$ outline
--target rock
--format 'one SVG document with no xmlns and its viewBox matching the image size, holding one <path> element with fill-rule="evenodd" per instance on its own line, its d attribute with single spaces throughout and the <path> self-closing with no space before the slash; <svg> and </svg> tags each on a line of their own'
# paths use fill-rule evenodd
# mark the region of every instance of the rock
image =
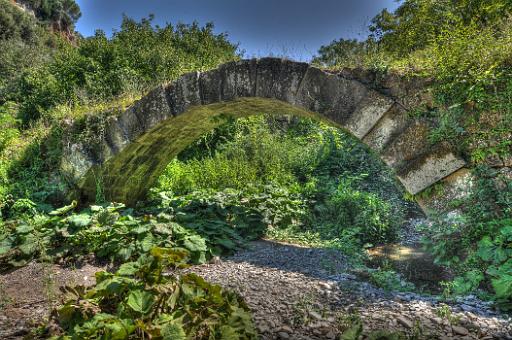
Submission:
<svg viewBox="0 0 512 340">
<path fill-rule="evenodd" d="M 475 308 L 465 304 L 461 304 L 463 305 L 460 305 L 460 308 L 464 311 L 468 312 L 472 312 L 476 309 Z"/>
<path fill-rule="evenodd" d="M 317 320 L 322 320 L 322 316 L 318 313 L 313 311 L 310 311 L 309 314 L 311 317 Z"/>
<path fill-rule="evenodd" d="M 257 328 L 260 334 L 261 333 L 267 333 L 271 330 L 265 325 L 258 325 Z"/>
<path fill-rule="evenodd" d="M 468 335 L 469 333 L 469 331 L 465 328 L 461 326 L 452 326 L 452 331 L 456 334 L 463 336 Z"/>
<path fill-rule="evenodd" d="M 322 281 L 318 283 L 318 285 L 325 289 L 330 290 L 332 288 L 330 284 L 325 282 L 322 282 Z"/>
<path fill-rule="evenodd" d="M 332 331 L 330 331 L 325 335 L 326 339 L 334 339 L 336 338 L 336 334 Z"/>
<path fill-rule="evenodd" d="M 279 334 L 278 335 L 279 339 L 289 339 L 290 337 L 291 336 L 287 333 L 282 331 L 277 333 Z"/>
<path fill-rule="evenodd" d="M 285 325 L 280 328 L 280 329 L 282 332 L 289 333 L 293 333 L 293 331 L 289 326 Z"/>
<path fill-rule="evenodd" d="M 407 328 L 410 329 L 413 327 L 413 323 L 407 318 L 403 316 L 398 316 L 397 318 L 397 322 Z"/>
</svg>

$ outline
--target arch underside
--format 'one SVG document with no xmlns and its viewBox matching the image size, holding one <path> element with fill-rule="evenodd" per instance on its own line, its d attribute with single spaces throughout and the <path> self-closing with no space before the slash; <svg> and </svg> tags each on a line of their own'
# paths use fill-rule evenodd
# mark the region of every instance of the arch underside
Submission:
<svg viewBox="0 0 512 340">
<path fill-rule="evenodd" d="M 345 129 L 368 145 L 387 164 L 395 170 L 398 178 L 409 193 L 416 194 L 462 168 L 466 163 L 445 145 L 431 145 L 427 139 L 430 127 L 428 123 L 410 118 L 405 109 L 394 98 L 385 95 L 356 80 L 346 78 L 338 74 L 330 74 L 307 64 L 271 58 L 228 63 L 212 71 L 186 74 L 172 84 L 159 86 L 127 110 L 107 123 L 104 141 L 97 155 L 83 155 L 94 161 L 87 162 L 92 165 L 79 180 L 82 194 L 92 201 L 100 184 L 106 199 L 131 204 L 143 198 L 173 157 L 202 135 L 230 119 L 259 114 L 284 114 L 313 117 Z"/>
</svg>

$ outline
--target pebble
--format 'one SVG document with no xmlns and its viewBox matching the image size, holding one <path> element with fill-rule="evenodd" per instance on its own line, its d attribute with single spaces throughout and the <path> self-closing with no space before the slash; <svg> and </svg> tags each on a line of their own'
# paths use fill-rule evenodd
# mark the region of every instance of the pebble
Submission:
<svg viewBox="0 0 512 340">
<path fill-rule="evenodd" d="M 465 328 L 461 326 L 452 326 L 452 328 L 453 332 L 459 335 L 460 335 L 464 336 L 469 334 L 469 331 Z"/>
<path fill-rule="evenodd" d="M 401 316 L 400 315 L 397 319 L 398 323 L 399 323 L 405 327 L 409 329 L 413 327 L 413 323 L 408 318 Z"/>
<path fill-rule="evenodd" d="M 288 333 L 284 332 L 280 331 L 282 332 L 278 332 L 278 335 L 280 339 L 289 339 L 290 337 L 290 335 Z"/>
</svg>

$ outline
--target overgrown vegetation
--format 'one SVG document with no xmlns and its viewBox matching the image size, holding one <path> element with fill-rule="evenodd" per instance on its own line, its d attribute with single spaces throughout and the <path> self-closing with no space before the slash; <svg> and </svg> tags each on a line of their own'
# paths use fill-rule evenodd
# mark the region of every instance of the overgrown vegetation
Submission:
<svg viewBox="0 0 512 340">
<path fill-rule="evenodd" d="M 503 309 L 511 309 L 512 296 L 512 180 L 485 166 L 481 166 L 474 169 L 474 174 L 477 179 L 469 196 L 465 199 L 458 203 L 463 213 L 449 217 L 440 216 L 423 229 L 426 234 L 424 241 L 425 245 L 435 256 L 438 263 L 449 266 L 455 270 L 458 275 L 453 282 L 445 283 L 445 294 L 449 296 L 476 292 L 485 297 L 487 291 L 493 292 L 493 297 Z"/>
<path fill-rule="evenodd" d="M 90 289 L 80 286 L 66 289 L 68 294 L 72 296 L 56 313 L 55 318 L 61 331 L 67 335 L 54 336 L 55 339 L 139 339 L 143 338 L 176 340 L 195 339 L 257 339 L 257 334 L 254 328 L 248 308 L 242 300 L 234 294 L 223 290 L 220 286 L 211 285 L 195 274 L 175 275 L 166 275 L 167 271 L 183 267 L 187 262 L 187 251 L 168 248 L 152 248 L 148 254 L 141 256 L 134 262 L 126 262 L 114 273 L 102 272 L 96 273 L 96 285 Z"/>
<path fill-rule="evenodd" d="M 138 22 L 125 16 L 120 29 L 110 37 L 100 31 L 87 39 L 72 32 L 81 11 L 73 0 L 23 2 L 34 16 L 4 0 L 0 0 L 0 212 L 0 265 L 3 270 L 21 266 L 33 260 L 74 263 L 91 257 L 121 265 L 116 273 L 98 272 L 96 286 L 68 288 L 71 297 L 53 316 L 61 339 L 126 338 L 182 339 L 231 338 L 256 338 L 247 307 L 238 297 L 179 269 L 189 264 L 203 263 L 216 256 L 232 252 L 249 240 L 264 237 L 341 250 L 357 267 L 364 264 L 365 248 L 394 241 L 406 215 L 414 212 L 389 170 L 349 134 L 309 119 L 259 116 L 232 121 L 203 136 L 169 164 L 147 202 L 133 210 L 118 204 L 100 204 L 78 211 L 76 201 L 55 211 L 54 206 L 66 205 L 65 182 L 58 170 L 62 150 L 63 127 L 79 123 L 87 130 L 80 136 L 93 139 L 97 132 L 94 125 L 104 114 L 125 108 L 154 85 L 175 79 L 184 72 L 210 69 L 222 63 L 239 58 L 237 47 L 207 24 L 153 26 L 151 16 Z M 512 132 L 512 26 L 509 0 L 460 1 L 405 0 L 393 14 L 385 10 L 373 19 L 367 41 L 339 40 L 321 48 L 314 62 L 328 68 L 357 67 L 434 78 L 433 99 L 413 111 L 417 118 L 437 122 L 429 140 L 450 143 L 471 163 L 474 181 L 469 197 L 451 203 L 458 213 L 436 217 L 425 229 L 425 245 L 435 256 L 437 262 L 451 268 L 458 275 L 453 281 L 444 283 L 446 297 L 473 292 L 496 301 L 503 309 L 512 308 L 512 181 L 503 166 L 511 160 Z M 371 282 L 387 290 L 414 290 L 391 267 L 367 271 Z M 363 325 L 352 319 L 341 331 L 346 339 L 358 338 Z M 377 333 L 374 338 L 402 338 L 402 334 Z"/>
<path fill-rule="evenodd" d="M 139 22 L 124 16 L 121 28 L 110 37 L 98 30 L 94 36 L 86 38 L 59 34 L 63 21 L 76 20 L 77 16 L 74 1 L 57 1 L 27 2 L 36 13 L 36 18 L 5 0 L 0 0 L 0 25 L 2 49 L 0 53 L 0 121 L 2 133 L 0 137 L 0 200 L 3 211 L 6 215 L 12 202 L 19 198 L 29 198 L 39 203 L 50 201 L 55 204 L 64 204 L 62 193 L 66 183 L 59 172 L 60 156 L 62 149 L 62 127 L 69 125 L 85 116 L 94 116 L 119 106 L 125 107 L 155 85 L 174 79 L 183 73 L 194 70 L 205 70 L 237 58 L 237 46 L 229 42 L 225 34 L 215 34 L 212 23 L 201 27 L 198 23 L 158 26 L 152 25 L 152 16 Z M 62 23 L 54 25 L 56 20 Z"/>
<path fill-rule="evenodd" d="M 212 131 L 182 153 L 168 167 L 153 190 L 151 200 L 135 211 L 120 204 L 95 205 L 76 213 L 76 203 L 47 213 L 29 199 L 16 200 L 8 210 L 13 219 L 4 222 L 0 246 L 0 256 L 4 269 L 23 265 L 32 260 L 70 263 L 86 260 L 93 253 L 96 259 L 123 265 L 117 274 L 99 274 L 97 286 L 86 291 L 82 288 L 69 289 L 77 295 L 58 312 L 58 323 L 65 335 L 81 338 L 118 335 L 123 338 L 136 337 L 144 333 L 159 337 L 168 324 L 177 329 L 183 328 L 186 334 L 212 334 L 216 337 L 237 327 L 246 327 L 247 337 L 252 336 L 250 325 L 228 315 L 204 333 L 193 319 L 193 326 L 181 318 L 181 305 L 161 306 L 158 313 L 149 308 L 145 312 L 133 310 L 133 296 L 140 300 L 138 306 L 152 306 L 155 300 L 169 301 L 172 291 L 161 291 L 147 282 L 145 274 L 123 274 L 125 267 L 134 265 L 125 261 L 146 261 L 156 249 L 164 249 L 168 252 L 186 252 L 186 263 L 194 264 L 203 263 L 216 256 L 232 252 L 249 240 L 266 236 L 288 240 L 293 239 L 319 246 L 339 249 L 352 256 L 355 264 L 361 265 L 364 257 L 363 247 L 392 241 L 406 212 L 401 191 L 383 164 L 355 139 L 342 131 L 308 119 L 256 116 L 231 122 Z M 176 280 L 164 281 L 183 291 L 183 284 L 193 285 L 206 300 L 200 308 L 217 308 L 230 311 L 237 299 L 225 297 L 227 305 L 212 305 L 219 297 L 208 297 L 208 291 L 218 291 L 196 277 L 179 275 Z M 121 307 L 114 310 L 110 301 L 118 301 Z M 190 314 L 198 313 L 205 318 L 210 318 L 197 309 Z M 172 315 L 162 319 L 160 313 Z"/>
<path fill-rule="evenodd" d="M 428 103 L 420 112 L 427 118 L 434 118 L 439 122 L 431 137 L 433 142 L 442 140 L 450 142 L 476 164 L 487 161 L 502 162 L 510 158 L 512 116 L 511 107 L 511 53 L 512 35 L 510 13 L 512 7 L 509 1 L 503 0 L 476 1 L 470 0 L 448 1 L 405 0 L 394 13 L 384 10 L 374 18 L 369 28 L 372 33 L 364 43 L 341 39 L 321 48 L 314 62 L 332 68 L 352 67 L 356 66 L 375 69 L 380 72 L 395 72 L 433 78 L 435 83 L 432 89 L 434 103 Z"/>
<path fill-rule="evenodd" d="M 307 243 L 315 242 L 337 244 L 339 248 L 356 252 L 364 245 L 379 244 L 393 241 L 406 211 L 402 195 L 389 170 L 355 139 L 342 131 L 308 119 L 265 117 L 261 116 L 241 119 L 213 131 L 170 163 L 153 192 L 166 192 L 170 196 L 202 197 L 206 202 L 232 196 L 232 199 L 223 199 L 223 209 L 229 210 L 230 205 L 253 205 L 270 212 L 275 220 L 268 219 L 268 235 L 277 238 L 301 240 Z M 209 150 L 206 155 L 198 156 L 198 149 Z"/>
<path fill-rule="evenodd" d="M 448 142 L 463 154 L 473 169 L 474 182 L 469 198 L 454 203 L 460 213 L 437 217 L 426 229 L 425 244 L 436 257 L 438 262 L 454 268 L 459 276 L 452 282 L 446 284 L 446 294 L 465 294 L 480 289 L 492 292 L 492 297 L 505 308 L 509 308 L 512 298 L 511 253 L 511 202 L 512 188 L 506 166 L 512 160 L 512 63 L 511 2 L 504 0 L 491 0 L 479 1 L 467 0 L 451 1 L 405 0 L 394 13 L 384 10 L 372 20 L 370 27 L 371 34 L 364 43 L 341 39 L 321 48 L 315 62 L 334 68 L 359 66 L 373 68 L 380 72 L 394 72 L 433 78 L 435 83 L 432 87 L 433 101 L 416 110 L 417 117 L 436 121 L 437 125 L 430 135 L 431 142 Z"/>
</svg>

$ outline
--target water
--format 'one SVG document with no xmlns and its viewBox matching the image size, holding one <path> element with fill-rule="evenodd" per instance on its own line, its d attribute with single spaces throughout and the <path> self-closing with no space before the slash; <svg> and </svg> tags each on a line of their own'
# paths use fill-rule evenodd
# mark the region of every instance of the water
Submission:
<svg viewBox="0 0 512 340">
<path fill-rule="evenodd" d="M 413 245 L 390 244 L 382 246 L 376 247 L 369 250 L 370 260 L 369 266 L 373 268 L 390 267 L 401 274 L 403 278 L 415 284 L 416 287 L 422 291 L 438 294 L 442 292 L 441 281 L 449 280 L 452 276 L 447 269 L 435 264 L 431 255 L 422 250 L 420 245 Z"/>
</svg>

